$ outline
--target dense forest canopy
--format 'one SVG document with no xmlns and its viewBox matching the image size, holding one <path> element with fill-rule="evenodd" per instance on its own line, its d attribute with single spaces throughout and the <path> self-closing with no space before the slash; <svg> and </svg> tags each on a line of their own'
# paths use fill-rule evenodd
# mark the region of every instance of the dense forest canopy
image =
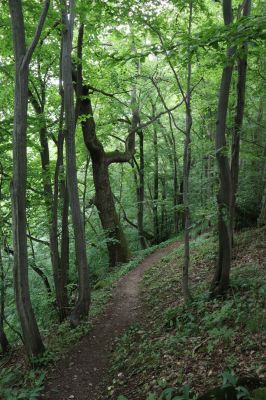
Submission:
<svg viewBox="0 0 266 400">
<path fill-rule="evenodd" d="M 184 240 L 183 291 L 186 301 L 192 296 L 189 283 L 190 232 L 195 229 L 200 233 L 214 226 L 220 239 L 210 292 L 213 297 L 226 294 L 229 282 L 234 230 L 266 223 L 266 134 L 265 103 L 266 89 L 265 2 L 261 0 L 151 0 L 40 1 L 30 0 L 2 0 L 0 18 L 0 309 L 0 346 L 4 354 L 13 343 L 22 340 L 29 358 L 44 352 L 43 338 L 58 321 L 70 320 L 73 327 L 88 315 L 91 303 L 90 292 L 109 272 L 130 260 L 138 251 L 163 242 L 182 233 Z"/>
</svg>

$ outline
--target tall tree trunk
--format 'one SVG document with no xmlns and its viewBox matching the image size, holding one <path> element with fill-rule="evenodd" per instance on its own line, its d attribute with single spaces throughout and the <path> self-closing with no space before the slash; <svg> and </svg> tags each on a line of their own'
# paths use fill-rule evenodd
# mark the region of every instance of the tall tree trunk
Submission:
<svg viewBox="0 0 266 400">
<path fill-rule="evenodd" d="M 153 192 L 153 230 L 155 244 L 160 242 L 159 222 L 158 211 L 159 189 L 159 165 L 158 144 L 158 136 L 156 126 L 154 123 L 153 128 L 153 137 L 154 159 L 154 179 L 153 177 L 154 182 L 153 187 L 154 185 Z"/>
<path fill-rule="evenodd" d="M 62 226 L 61 227 L 61 249 L 60 266 L 60 270 L 59 281 L 61 286 L 60 289 L 61 299 L 61 304 L 65 306 L 61 307 L 64 312 L 62 316 L 63 318 L 69 314 L 69 304 L 67 286 L 68 282 L 69 264 L 69 223 L 68 219 L 69 213 L 69 196 L 67 188 L 64 180 L 61 184 L 61 200 L 63 204 L 61 215 Z"/>
<path fill-rule="evenodd" d="M 173 183 L 174 193 L 173 198 L 174 218 L 174 232 L 176 235 L 179 231 L 180 209 L 179 211 L 178 207 L 179 203 L 178 183 L 178 165 L 176 149 L 176 141 L 174 135 L 173 138 L 173 149 L 174 153 L 173 162 L 174 160 L 173 168 L 174 166 L 173 175 Z"/>
<path fill-rule="evenodd" d="M 5 308 L 5 279 L 4 268 L 3 264 L 1 246 L 0 248 L 0 345 L 2 349 L 2 353 L 6 353 L 8 351 L 9 343 L 4 330 L 4 326 Z"/>
<path fill-rule="evenodd" d="M 6 353 L 8 349 L 9 345 L 9 343 L 4 330 L 5 307 L 5 304 L 6 286 L 4 268 L 2 256 L 2 242 L 0 238 L 0 345 L 2 349 L 2 353 Z M 2 199 L 2 194 L 3 172 L 0 164 L 0 202 Z M 0 237 L 3 238 L 1 226 L 0 231 Z M 1 222 L 3 221 L 2 219 L 2 215 L 0 215 Z"/>
<path fill-rule="evenodd" d="M 145 238 L 144 229 L 144 194 L 145 196 L 144 187 L 144 171 L 145 167 L 144 160 L 144 138 L 143 131 L 139 129 L 138 133 L 140 150 L 140 163 L 139 176 L 138 197 L 138 213 L 137 218 L 138 222 L 138 226 L 140 241 L 142 249 L 144 249 L 147 247 L 147 243 Z"/>
<path fill-rule="evenodd" d="M 174 133 L 173 124 L 174 119 L 170 112 L 168 116 L 169 119 L 170 133 L 163 134 L 163 136 L 167 145 L 171 151 L 169 154 L 169 159 L 171 162 L 173 170 L 172 176 L 173 182 L 173 232 L 176 234 L 179 230 L 180 219 L 183 215 L 178 208 L 178 206 L 180 203 L 180 195 L 178 191 L 178 162 L 176 146 L 176 141 Z M 155 112 L 153 111 L 153 112 L 155 116 Z M 175 125 L 176 127 L 176 122 Z"/>
<path fill-rule="evenodd" d="M 184 258 L 183 269 L 182 284 L 183 292 L 185 300 L 188 300 L 190 297 L 189 284 L 189 277 L 188 273 L 189 269 L 190 253 L 189 229 L 190 221 L 189 196 L 189 180 L 191 161 L 191 150 L 190 146 L 191 142 L 191 129 L 192 125 L 191 102 L 191 62 L 189 57 L 187 69 L 187 77 L 186 100 L 186 121 L 185 138 L 184 145 L 183 168 L 183 193 L 184 215 L 185 222 L 184 237 Z M 192 19 L 192 1 L 190 1 L 189 6 L 189 21 L 188 32 L 189 36 L 191 35 Z"/>
<path fill-rule="evenodd" d="M 219 192 L 217 197 L 218 207 L 218 227 L 219 245 L 218 260 L 211 288 L 211 296 L 225 294 L 228 288 L 230 275 L 232 244 L 230 215 L 232 200 L 232 184 L 230 167 L 227 152 L 225 130 L 226 132 L 226 121 L 233 65 L 232 55 L 234 54 L 234 49 L 228 49 L 227 64 L 223 70 L 220 87 L 216 128 L 216 157 L 218 165 L 220 184 Z M 223 12 L 225 25 L 230 25 L 233 21 L 232 7 L 231 0 L 223 0 Z"/>
<path fill-rule="evenodd" d="M 69 196 L 66 183 L 66 179 L 63 173 L 63 163 L 64 132 L 60 125 L 57 144 L 57 159 L 54 177 L 54 194 L 52 206 L 52 213 L 51 230 L 53 231 L 54 243 L 58 258 L 56 257 L 55 261 L 59 260 L 54 265 L 54 279 L 56 283 L 56 297 L 59 316 L 59 320 L 62 321 L 69 315 L 69 302 L 67 289 L 69 268 L 69 232 L 68 228 L 69 204 Z M 58 228 L 58 223 L 59 201 L 61 204 L 61 250 L 59 253 Z"/>
<path fill-rule="evenodd" d="M 239 172 L 240 139 L 242 126 L 243 122 L 245 102 L 246 83 L 247 63 L 247 44 L 245 43 L 242 47 L 243 54 L 238 58 L 238 71 L 237 94 L 237 101 L 235 113 L 233 130 L 232 143 L 231 175 L 232 179 L 232 198 L 231 213 L 232 235 L 232 242 L 235 225 L 235 218 L 236 196 L 238 188 Z M 251 0 L 244 0 L 243 5 L 243 16 L 246 17 L 250 15 L 251 4 Z"/>
<path fill-rule="evenodd" d="M 69 307 L 67 289 L 67 284 L 68 268 L 65 267 L 69 264 L 62 264 L 59 251 L 58 234 L 58 209 L 59 179 L 60 171 L 63 165 L 63 135 L 62 131 L 63 111 L 63 103 L 61 107 L 60 123 L 57 147 L 57 159 L 55 173 L 54 194 L 52 187 L 50 171 L 50 161 L 49 146 L 47 137 L 47 127 L 44 112 L 45 103 L 40 104 L 32 92 L 30 90 L 29 92 L 31 103 L 37 115 L 41 121 L 41 126 L 39 131 L 40 149 L 42 172 L 43 189 L 44 193 L 44 199 L 48 217 L 49 231 L 49 237 L 51 261 L 53 272 L 53 277 L 55 288 L 56 300 L 56 304 L 59 320 L 61 322 L 67 317 Z M 43 94 L 41 98 L 46 98 Z M 43 84 L 41 88 L 45 88 Z"/>
<path fill-rule="evenodd" d="M 127 262 L 129 258 L 129 252 L 127 242 L 116 211 L 113 195 L 109 178 L 108 163 L 103 153 L 94 158 L 91 151 L 90 153 L 92 158 L 93 177 L 95 189 L 95 203 L 99 213 L 100 220 L 107 239 L 107 245 L 110 269 L 119 264 Z M 83 128 L 84 138 L 87 133 L 88 132 Z"/>
<path fill-rule="evenodd" d="M 18 314 L 20 320 L 25 348 L 29 357 L 36 356 L 43 352 L 44 348 L 35 317 L 32 307 L 30 297 L 28 275 L 28 262 L 26 228 L 26 191 L 27 169 L 27 155 L 26 151 L 27 143 L 27 124 L 28 90 L 29 64 L 31 60 L 34 50 L 39 40 L 49 7 L 49 1 L 45 2 L 43 10 L 32 41 L 28 48 L 26 48 L 24 20 L 21 1 L 17 0 L 9 0 L 9 6 L 11 17 L 13 37 L 16 70 L 15 87 L 14 123 L 13 144 L 13 180 L 11 185 L 12 199 L 14 258 L 14 282 L 16 303 Z"/>
<path fill-rule="evenodd" d="M 89 117 L 81 122 L 84 140 L 86 146 L 90 154 L 92 163 L 93 177 L 95 192 L 95 203 L 98 211 L 102 226 L 106 236 L 109 261 L 109 265 L 111 269 L 118 264 L 126 262 L 129 260 L 129 252 L 127 242 L 117 214 L 109 177 L 109 161 L 105 154 L 103 147 L 96 137 L 95 128 L 96 130 L 90 98 L 85 98 L 84 93 L 88 93 L 87 88 L 83 86 L 83 97 L 80 102 L 80 114 L 89 116 Z"/>
<path fill-rule="evenodd" d="M 262 226 L 266 224 L 266 188 L 265 186 L 264 192 L 262 197 L 261 208 L 260 214 L 258 220 L 258 226 Z"/>
<path fill-rule="evenodd" d="M 86 203 L 87 191 L 88 170 L 89 171 L 90 158 L 88 154 L 87 156 L 85 168 L 84 181 L 83 180 L 84 189 L 82 199 L 82 210 L 83 218 L 84 230 L 85 232 L 86 224 Z"/>
<path fill-rule="evenodd" d="M 169 238 L 168 219 L 168 215 L 166 207 L 166 197 L 167 199 L 166 190 L 166 181 L 165 176 L 161 176 L 161 181 L 162 191 L 161 208 L 161 212 L 160 235 L 160 241 L 164 241 Z"/>
<path fill-rule="evenodd" d="M 89 272 L 86 251 L 86 244 L 78 191 L 78 187 L 76 163 L 75 132 L 75 127 L 74 92 L 72 80 L 72 61 L 71 57 L 74 19 L 74 8 L 75 4 L 74 0 L 70 0 L 70 6 L 68 9 L 66 0 L 61 0 L 62 12 L 62 26 L 63 24 L 62 41 L 63 48 L 62 55 L 62 77 L 64 89 L 64 98 L 66 126 L 66 167 L 67 183 L 75 240 L 75 249 L 78 272 L 78 281 L 79 285 L 78 300 L 74 308 L 71 313 L 70 319 L 73 325 L 77 325 L 81 319 L 87 316 L 89 311 L 90 298 Z"/>
<path fill-rule="evenodd" d="M 91 100 L 89 94 L 89 87 L 83 83 L 82 60 L 83 32 L 83 25 L 82 23 L 79 30 L 78 47 L 78 57 L 80 61 L 77 68 L 77 73 L 75 78 L 77 98 L 76 116 L 81 115 L 83 116 L 81 123 L 84 141 L 91 158 L 95 191 L 96 204 L 101 222 L 102 227 L 106 236 L 109 261 L 109 267 L 112 268 L 118 264 L 127 262 L 131 256 L 128 248 L 128 244 L 121 225 L 116 210 L 109 177 L 109 165 L 113 162 L 117 162 L 116 159 L 118 156 L 119 162 L 124 162 L 129 161 L 132 157 L 135 144 L 135 133 L 128 136 L 125 153 L 116 152 L 106 153 L 101 142 L 97 139 L 95 121 L 93 115 Z"/>
</svg>

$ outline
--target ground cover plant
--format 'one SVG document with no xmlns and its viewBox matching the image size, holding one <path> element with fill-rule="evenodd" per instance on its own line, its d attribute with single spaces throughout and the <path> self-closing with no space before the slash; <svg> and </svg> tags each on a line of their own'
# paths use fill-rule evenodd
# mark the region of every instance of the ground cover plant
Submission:
<svg viewBox="0 0 266 400">
<path fill-rule="evenodd" d="M 202 235 L 193 241 L 191 252 L 192 257 L 191 288 L 194 298 L 188 303 L 184 303 L 181 293 L 180 278 L 182 263 L 182 247 L 175 251 L 146 273 L 142 288 L 142 296 L 145 306 L 145 315 L 139 325 L 131 327 L 119 342 L 113 361 L 114 380 L 110 390 L 115 400 L 120 392 L 129 399 L 145 399 L 150 391 L 149 398 L 160 399 L 165 388 L 179 388 L 186 384 L 191 389 L 191 393 L 203 393 L 209 389 L 219 385 L 221 381 L 220 376 L 225 371 L 234 371 L 235 376 L 259 376 L 265 379 L 266 369 L 265 361 L 266 349 L 265 335 L 266 329 L 266 320 L 265 297 L 266 293 L 265 276 L 265 251 L 264 247 L 265 229 L 253 229 L 237 235 L 235 247 L 230 290 L 226 299 L 210 299 L 208 290 L 217 243 L 215 234 L 209 233 Z"/>
<path fill-rule="evenodd" d="M 159 384 L 170 398 L 172 387 L 163 387 L 165 380 L 174 381 L 163 373 L 162 364 L 171 375 L 169 364 L 175 353 L 180 353 L 178 380 L 183 382 L 183 398 L 200 390 L 196 370 L 205 371 L 207 381 L 212 383 L 218 365 L 236 372 L 245 360 L 253 372 L 260 371 L 258 352 L 264 350 L 260 332 L 265 329 L 262 300 L 264 290 L 262 273 L 264 241 L 259 239 L 266 224 L 266 125 L 265 112 L 266 7 L 264 0 L 2 0 L 0 10 L 0 358 L 2 397 L 46 397 L 50 400 L 62 400 L 60 396 L 83 400 L 103 393 L 105 384 L 110 387 L 108 396 L 113 395 L 113 383 L 109 382 L 110 358 L 118 336 L 128 329 L 123 346 L 118 348 L 117 366 L 123 368 L 122 356 L 138 337 L 142 347 L 135 355 L 136 374 L 141 363 L 145 371 L 159 370 L 162 376 L 149 379 L 143 392 L 158 397 L 159 393 L 152 394 Z M 152 268 L 144 281 L 145 306 L 151 315 L 147 316 L 142 309 L 139 287 L 143 272 Z M 142 328 L 141 314 L 149 321 L 157 317 L 149 335 Z M 161 273 L 154 265 L 164 255 Z M 235 357 L 233 346 L 244 358 Z M 211 361 L 215 354 L 218 358 L 215 366 Z M 255 240 L 257 247 L 248 250 Z M 175 247 L 175 254 L 167 254 Z"/>
</svg>

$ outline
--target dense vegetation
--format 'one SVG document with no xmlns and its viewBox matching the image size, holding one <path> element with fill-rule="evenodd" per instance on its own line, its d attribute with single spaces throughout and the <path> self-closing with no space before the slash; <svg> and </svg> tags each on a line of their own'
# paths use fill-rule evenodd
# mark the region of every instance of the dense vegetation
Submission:
<svg viewBox="0 0 266 400">
<path fill-rule="evenodd" d="M 0 274 L 0 347 L 4 362 L 11 348 L 23 347 L 30 363 L 49 361 L 59 344 L 52 345 L 51 330 L 64 333 L 67 345 L 90 328 L 81 324 L 86 318 L 99 312 L 108 300 L 111 283 L 138 263 L 134 257 L 142 257 L 142 251 L 179 235 L 183 235 L 182 274 L 177 280 L 173 271 L 172 288 L 181 281 L 184 304 L 177 306 L 176 313 L 181 315 L 182 337 L 190 334 L 191 325 L 200 315 L 206 323 L 206 334 L 212 336 L 213 347 L 220 336 L 226 339 L 237 334 L 237 328 L 228 327 L 220 316 L 231 306 L 231 318 L 241 317 L 241 291 L 234 297 L 220 302 L 229 291 L 231 264 L 236 244 L 234 233 L 243 228 L 266 225 L 266 210 L 265 59 L 265 27 L 266 23 L 265 2 L 261 0 L 149 0 L 99 0 L 95 1 L 65 0 L 46 1 L 24 0 L 2 0 L 0 18 Z M 204 248 L 207 254 L 198 254 L 200 264 L 211 259 L 212 274 L 202 276 L 203 286 L 196 288 L 190 281 L 190 264 L 194 262 L 190 241 L 190 231 L 204 232 L 214 228 L 214 236 Z M 240 270 L 232 277 L 231 288 L 249 278 L 249 271 Z M 212 321 L 216 314 L 220 325 L 215 332 Z M 260 279 L 256 270 L 255 287 Z M 215 301 L 210 307 L 207 299 Z"/>
</svg>

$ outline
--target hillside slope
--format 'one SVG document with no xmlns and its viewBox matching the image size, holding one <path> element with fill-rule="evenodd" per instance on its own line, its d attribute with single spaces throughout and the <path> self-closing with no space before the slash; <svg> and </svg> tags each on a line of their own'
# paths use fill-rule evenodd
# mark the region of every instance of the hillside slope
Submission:
<svg viewBox="0 0 266 400">
<path fill-rule="evenodd" d="M 179 388 L 186 384 L 196 393 L 203 393 L 208 389 L 221 383 L 221 373 L 225 381 L 232 380 L 234 376 L 255 375 L 261 378 L 266 378 L 266 305 L 265 301 L 266 289 L 265 275 L 266 269 L 266 253 L 265 244 L 266 228 L 243 231 L 237 235 L 234 251 L 230 293 L 225 300 L 209 300 L 208 291 L 216 257 L 216 237 L 209 233 L 202 235 L 192 242 L 191 261 L 191 289 L 194 300 L 188 305 L 184 305 L 181 289 L 182 257 L 182 246 L 164 258 L 146 273 L 142 285 L 142 300 L 145 306 L 145 313 L 142 317 L 142 323 L 131 327 L 119 342 L 113 357 L 113 382 L 105 396 L 116 400 L 118 395 L 123 395 L 130 400 L 144 400 L 149 393 L 149 400 L 158 399 L 164 388 Z"/>
</svg>

